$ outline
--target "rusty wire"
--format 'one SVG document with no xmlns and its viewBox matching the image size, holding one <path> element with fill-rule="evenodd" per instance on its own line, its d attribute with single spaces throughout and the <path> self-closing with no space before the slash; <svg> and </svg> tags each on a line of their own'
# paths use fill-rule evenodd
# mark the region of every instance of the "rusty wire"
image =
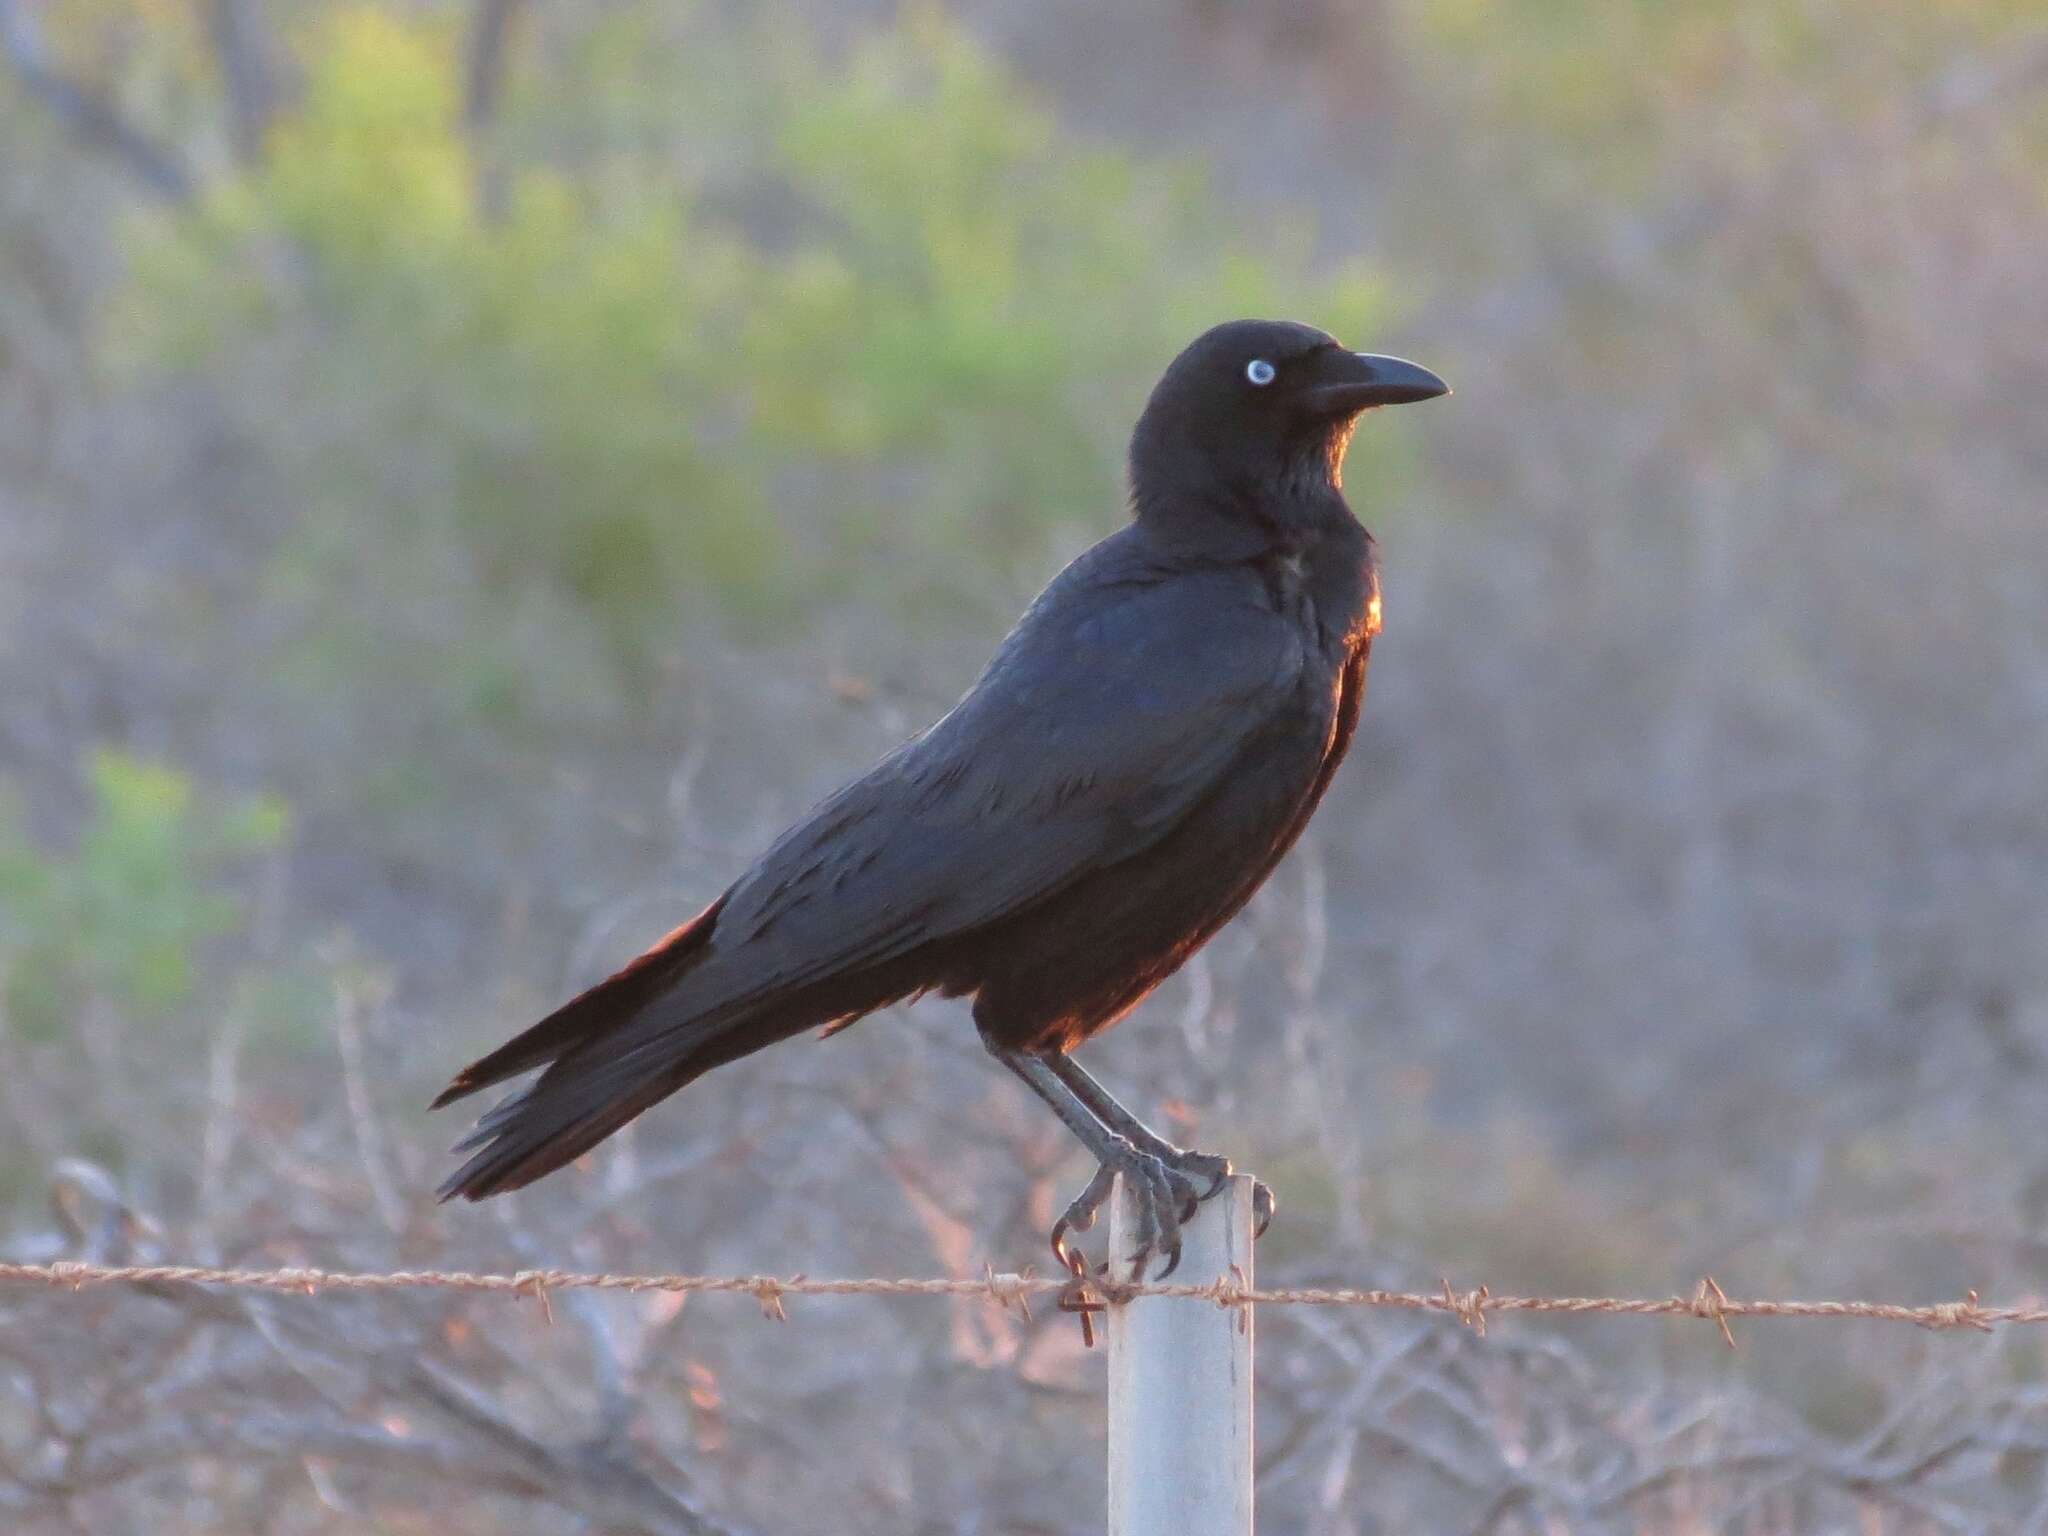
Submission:
<svg viewBox="0 0 2048 1536">
<path fill-rule="evenodd" d="M 671 1294 L 724 1293 L 751 1295 L 770 1318 L 783 1319 L 785 1298 L 850 1295 L 984 1299 L 999 1306 L 1027 1310 L 1033 1297 L 1055 1298 L 1070 1310 L 1123 1304 L 1142 1297 L 1192 1298 L 1225 1307 L 1268 1306 L 1372 1307 L 1441 1312 L 1484 1334 L 1489 1317 L 1510 1313 L 1682 1317 L 1712 1321 L 1732 1348 L 1731 1320 L 1752 1318 L 1851 1319 L 1906 1323 L 1937 1331 L 2048 1323 L 2048 1306 L 1983 1306 L 1974 1290 L 1959 1301 L 1913 1305 L 1857 1300 L 1732 1299 L 1708 1276 L 1689 1295 L 1639 1298 L 1495 1295 L 1484 1285 L 1460 1293 L 1446 1279 L 1437 1293 L 1347 1288 L 1258 1287 L 1235 1275 L 1210 1283 L 1120 1282 L 1098 1274 L 1066 1279 L 986 1269 L 981 1277 L 818 1278 L 808 1276 L 644 1274 L 531 1269 L 508 1273 L 437 1270 L 333 1271 L 314 1268 L 221 1268 L 175 1264 L 113 1265 L 80 1262 L 0 1263 L 0 1282 L 75 1290 L 105 1286 L 204 1286 L 306 1294 L 431 1290 L 528 1296 L 546 1305 L 550 1292 L 573 1290 Z"/>
</svg>

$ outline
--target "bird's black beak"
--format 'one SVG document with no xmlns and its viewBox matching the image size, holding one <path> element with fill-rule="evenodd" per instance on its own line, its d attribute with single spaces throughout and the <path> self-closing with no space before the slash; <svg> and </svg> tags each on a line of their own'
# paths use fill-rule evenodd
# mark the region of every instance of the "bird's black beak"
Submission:
<svg viewBox="0 0 2048 1536">
<path fill-rule="evenodd" d="M 1323 378 L 1307 392 L 1317 406 L 1333 415 L 1346 415 L 1374 407 L 1418 402 L 1450 394 L 1449 386 L 1437 375 L 1417 364 L 1390 356 L 1340 351 L 1329 354 L 1322 368 Z"/>
</svg>

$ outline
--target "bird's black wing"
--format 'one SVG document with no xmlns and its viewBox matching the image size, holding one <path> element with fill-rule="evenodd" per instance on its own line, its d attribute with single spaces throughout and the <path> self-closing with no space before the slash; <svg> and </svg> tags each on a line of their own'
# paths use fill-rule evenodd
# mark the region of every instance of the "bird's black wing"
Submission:
<svg viewBox="0 0 2048 1536">
<path fill-rule="evenodd" d="M 1264 605 L 1248 572 L 1226 570 L 1178 575 L 1171 580 L 1048 589 L 957 708 L 793 827 L 727 895 L 706 963 L 687 989 L 716 1005 L 726 985 L 781 988 L 894 958 L 926 942 L 964 934 L 1015 912 L 1081 875 L 1144 851 L 1221 783 L 1244 747 L 1293 696 L 1305 659 L 1302 633 Z"/>
</svg>

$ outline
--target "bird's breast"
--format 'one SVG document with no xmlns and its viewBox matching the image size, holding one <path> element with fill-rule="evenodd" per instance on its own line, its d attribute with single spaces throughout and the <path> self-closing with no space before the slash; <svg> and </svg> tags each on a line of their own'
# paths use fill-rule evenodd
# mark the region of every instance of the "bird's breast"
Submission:
<svg viewBox="0 0 2048 1536">
<path fill-rule="evenodd" d="M 1358 538 L 1325 538 L 1304 546 L 1275 551 L 1259 563 L 1266 598 L 1273 611 L 1301 625 L 1327 652 L 1344 657 L 1375 636 L 1380 629 L 1380 597 L 1375 556 L 1370 539 L 1360 529 Z"/>
</svg>

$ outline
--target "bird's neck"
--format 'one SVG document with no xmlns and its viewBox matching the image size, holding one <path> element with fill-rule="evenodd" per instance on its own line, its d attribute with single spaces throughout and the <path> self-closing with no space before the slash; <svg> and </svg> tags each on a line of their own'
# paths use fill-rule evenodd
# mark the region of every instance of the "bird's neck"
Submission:
<svg viewBox="0 0 2048 1536">
<path fill-rule="evenodd" d="M 1343 494 L 1338 473 L 1342 446 L 1335 452 L 1305 452 L 1261 473 L 1238 477 L 1207 467 L 1194 474 L 1153 473 L 1143 461 L 1133 459 L 1131 501 L 1135 519 L 1156 544 L 1190 557 L 1233 562 L 1304 551 L 1335 531 L 1358 526 Z"/>
</svg>

